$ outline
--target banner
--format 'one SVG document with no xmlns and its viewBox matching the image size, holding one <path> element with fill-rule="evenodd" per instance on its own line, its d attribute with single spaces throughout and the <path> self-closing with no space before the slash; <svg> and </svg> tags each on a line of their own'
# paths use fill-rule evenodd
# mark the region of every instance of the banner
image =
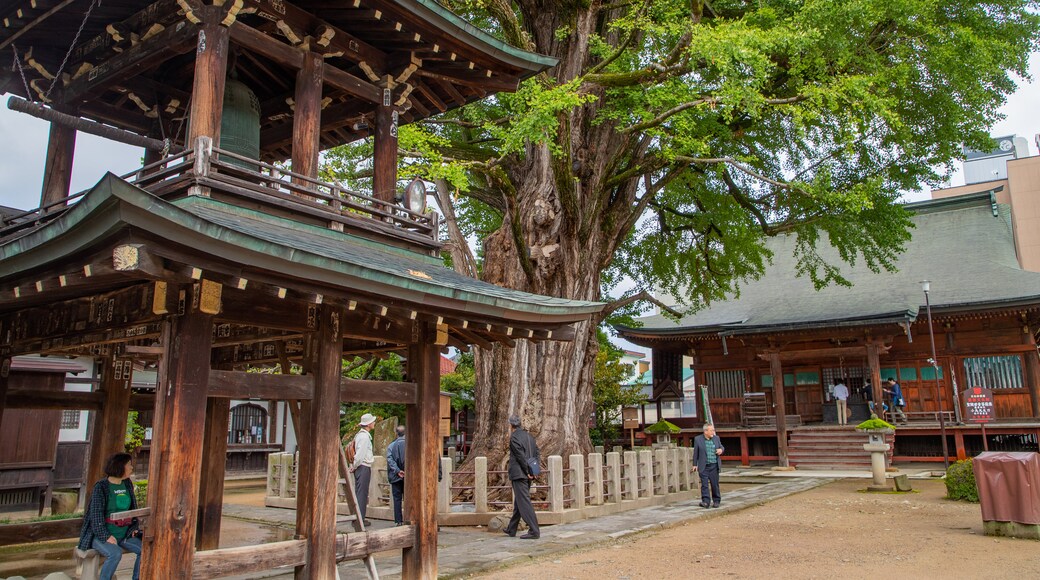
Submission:
<svg viewBox="0 0 1040 580">
<path fill-rule="evenodd" d="M 703 404 L 704 414 L 704 424 L 714 424 L 710 409 L 710 404 L 708 394 L 708 388 L 705 384 L 700 386 Z"/>
</svg>

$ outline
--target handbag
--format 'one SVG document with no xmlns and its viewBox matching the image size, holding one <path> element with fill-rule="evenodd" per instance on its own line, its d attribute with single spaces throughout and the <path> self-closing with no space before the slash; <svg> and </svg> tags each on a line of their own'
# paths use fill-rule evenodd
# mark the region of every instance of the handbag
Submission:
<svg viewBox="0 0 1040 580">
<path fill-rule="evenodd" d="M 535 476 L 539 476 L 541 473 L 540 463 L 538 457 L 528 457 L 527 462 L 530 473 Z"/>
</svg>

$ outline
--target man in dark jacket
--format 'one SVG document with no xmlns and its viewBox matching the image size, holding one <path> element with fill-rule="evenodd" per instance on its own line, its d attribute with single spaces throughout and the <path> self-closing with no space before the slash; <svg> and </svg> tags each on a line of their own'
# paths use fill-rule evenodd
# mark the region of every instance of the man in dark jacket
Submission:
<svg viewBox="0 0 1040 580">
<path fill-rule="evenodd" d="M 514 510 L 508 524 L 503 531 L 511 537 L 515 536 L 521 517 L 528 526 L 529 531 L 521 536 L 522 539 L 536 539 L 540 537 L 540 532 L 535 512 L 530 497 L 530 486 L 535 476 L 532 472 L 531 463 L 532 458 L 536 463 L 539 459 L 539 451 L 534 437 L 521 427 L 519 416 L 513 415 L 508 419 L 512 429 L 510 440 L 510 450 L 508 466 L 508 474 L 511 481 L 514 501 Z"/>
<path fill-rule="evenodd" d="M 724 450 L 720 438 L 716 435 L 714 425 L 706 424 L 702 435 L 698 435 L 694 440 L 694 460 L 701 482 L 701 492 L 702 500 L 699 505 L 703 508 L 718 508 L 721 502 L 721 494 L 719 486 L 719 473 L 721 461 L 721 456 Z"/>
<path fill-rule="evenodd" d="M 404 491 L 405 463 L 405 426 L 398 426 L 396 430 L 397 438 L 387 446 L 387 474 L 391 487 L 395 526 L 403 523 L 402 506 Z"/>
</svg>

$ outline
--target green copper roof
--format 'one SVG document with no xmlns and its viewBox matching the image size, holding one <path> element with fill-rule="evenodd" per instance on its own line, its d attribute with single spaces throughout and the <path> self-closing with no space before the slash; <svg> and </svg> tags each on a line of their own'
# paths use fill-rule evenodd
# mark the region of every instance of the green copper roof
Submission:
<svg viewBox="0 0 1040 580">
<path fill-rule="evenodd" d="M 60 261 L 118 231 L 133 228 L 220 259 L 314 283 L 409 302 L 471 312 L 485 316 L 536 322 L 562 322 L 582 320 L 603 308 L 601 303 L 562 299 L 507 289 L 458 274 L 433 258 L 342 233 L 235 206 L 205 197 L 186 197 L 171 204 L 116 177 L 110 173 L 62 217 L 29 234 L 0 245 L 0 279 Z"/>
<path fill-rule="evenodd" d="M 660 315 L 642 318 L 643 328 L 618 328 L 622 335 L 671 335 L 697 333 L 738 334 L 800 328 L 850 326 L 915 320 L 925 306 L 920 280 L 931 280 L 930 300 L 934 311 L 954 311 L 1022 303 L 1040 304 L 1040 273 L 1021 270 L 1017 261 L 1008 206 L 997 205 L 987 193 L 907 205 L 914 213 L 912 239 L 896 262 L 897 271 L 875 273 L 861 262 L 841 268 L 853 287 L 829 286 L 816 292 L 808 277 L 795 277 L 794 236 L 780 236 L 766 241 L 775 259 L 760 279 L 743 284 L 739 298 L 718 302 L 682 318 L 678 323 Z M 832 263 L 841 263 L 835 250 L 821 242 L 820 253 Z"/>
</svg>

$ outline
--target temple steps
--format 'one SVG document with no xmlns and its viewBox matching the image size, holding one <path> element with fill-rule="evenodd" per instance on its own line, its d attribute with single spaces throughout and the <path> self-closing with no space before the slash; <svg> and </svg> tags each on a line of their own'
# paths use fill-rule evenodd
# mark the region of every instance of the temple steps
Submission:
<svg viewBox="0 0 1040 580">
<path fill-rule="evenodd" d="M 851 427 L 815 427 L 811 429 L 795 429 L 790 432 L 788 454 L 790 465 L 806 469 L 870 469 L 870 454 L 863 450 L 863 444 L 867 442 L 867 436 Z M 893 437 L 889 436 L 885 438 L 889 445 L 893 443 Z"/>
</svg>

